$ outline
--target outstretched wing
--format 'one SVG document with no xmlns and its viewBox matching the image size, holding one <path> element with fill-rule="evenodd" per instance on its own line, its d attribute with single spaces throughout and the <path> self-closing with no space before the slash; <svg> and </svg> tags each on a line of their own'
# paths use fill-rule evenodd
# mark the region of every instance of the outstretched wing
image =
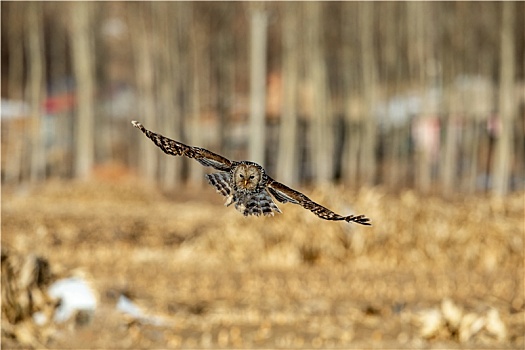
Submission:
<svg viewBox="0 0 525 350">
<path fill-rule="evenodd" d="M 232 164 L 232 162 L 226 158 L 203 148 L 193 147 L 171 139 L 146 129 L 143 125 L 136 121 L 132 121 L 133 126 L 139 129 L 159 147 L 167 154 L 175 156 L 185 156 L 196 160 L 204 166 L 210 166 L 218 170 L 225 171 L 230 171 Z"/>
<path fill-rule="evenodd" d="M 284 185 L 270 178 L 267 184 L 269 192 L 280 202 L 284 203 L 288 202 L 300 205 L 304 208 L 309 210 L 321 218 L 327 220 L 353 222 L 358 223 L 358 224 L 371 226 L 370 219 L 363 215 L 356 215 L 342 216 L 315 202 L 303 194 Z"/>
</svg>

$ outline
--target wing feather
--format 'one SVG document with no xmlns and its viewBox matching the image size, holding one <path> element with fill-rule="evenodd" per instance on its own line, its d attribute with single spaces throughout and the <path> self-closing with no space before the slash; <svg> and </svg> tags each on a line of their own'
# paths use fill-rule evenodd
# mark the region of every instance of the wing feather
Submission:
<svg viewBox="0 0 525 350">
<path fill-rule="evenodd" d="M 193 147 L 177 141 L 168 138 L 162 135 L 147 130 L 143 125 L 136 121 L 132 121 L 133 126 L 134 126 L 140 130 L 158 146 L 164 153 L 175 156 L 185 156 L 196 160 L 201 164 L 205 166 L 209 166 L 222 171 L 230 171 L 233 162 L 222 156 L 200 147 Z"/>
<path fill-rule="evenodd" d="M 222 172 L 218 173 L 206 174 L 205 176 L 210 184 L 216 188 L 216 191 L 226 197 L 231 196 L 233 191 L 232 190 L 229 183 L 230 181 L 230 174 L 226 172 Z"/>
<path fill-rule="evenodd" d="M 305 195 L 282 184 L 270 178 L 267 184 L 269 192 L 280 202 L 284 203 L 288 202 L 300 205 L 304 208 L 312 212 L 319 217 L 326 220 L 354 222 L 359 224 L 371 226 L 370 219 L 363 215 L 356 215 L 342 216 L 319 204 L 313 201 Z"/>
</svg>

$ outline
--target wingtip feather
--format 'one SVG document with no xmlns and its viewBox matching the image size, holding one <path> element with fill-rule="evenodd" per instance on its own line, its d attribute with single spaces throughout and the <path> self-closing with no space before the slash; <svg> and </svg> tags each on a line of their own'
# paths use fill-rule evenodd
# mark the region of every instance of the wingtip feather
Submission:
<svg viewBox="0 0 525 350">
<path fill-rule="evenodd" d="M 136 121 L 132 120 L 134 121 L 131 121 L 132 125 L 142 131 L 142 132 L 147 134 L 147 130 L 140 122 Z"/>
<path fill-rule="evenodd" d="M 372 226 L 371 222 L 370 224 L 370 219 L 363 215 L 354 216 L 352 215 L 345 218 L 346 223 L 347 222 L 352 222 L 367 226 Z"/>
</svg>

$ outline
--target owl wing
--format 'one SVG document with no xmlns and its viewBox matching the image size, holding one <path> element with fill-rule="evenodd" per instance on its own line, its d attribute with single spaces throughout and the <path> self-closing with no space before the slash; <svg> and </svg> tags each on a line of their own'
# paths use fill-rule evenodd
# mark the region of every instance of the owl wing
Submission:
<svg viewBox="0 0 525 350">
<path fill-rule="evenodd" d="M 136 121 L 132 121 L 131 123 L 140 130 L 167 154 L 175 156 L 185 156 L 196 160 L 204 166 L 210 166 L 218 170 L 225 171 L 230 171 L 232 164 L 232 162 L 226 158 L 203 148 L 190 146 L 168 138 L 162 135 L 147 130 L 143 125 Z"/>
<path fill-rule="evenodd" d="M 230 186 L 230 173 L 224 172 L 217 173 L 207 174 L 205 176 L 210 184 L 215 187 L 216 191 L 226 197 L 231 196 L 233 191 Z"/>
<path fill-rule="evenodd" d="M 371 226 L 370 219 L 363 215 L 356 215 L 342 216 L 315 202 L 303 194 L 284 185 L 270 178 L 267 185 L 269 191 L 279 202 L 284 203 L 288 202 L 300 205 L 304 208 L 309 210 L 321 218 L 327 220 L 353 222 L 358 223 L 358 224 Z"/>
</svg>

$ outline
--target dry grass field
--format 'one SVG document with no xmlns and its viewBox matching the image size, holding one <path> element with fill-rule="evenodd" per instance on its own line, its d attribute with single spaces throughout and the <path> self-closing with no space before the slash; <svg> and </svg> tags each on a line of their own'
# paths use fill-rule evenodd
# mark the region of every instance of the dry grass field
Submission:
<svg viewBox="0 0 525 350">
<path fill-rule="evenodd" d="M 338 186 L 305 191 L 310 197 L 341 213 L 365 214 L 372 219 L 373 227 L 324 221 L 293 204 L 281 205 L 283 214 L 270 218 L 245 218 L 233 209 L 224 207 L 220 196 L 210 187 L 167 194 L 129 180 L 122 182 L 52 182 L 34 189 L 2 189 L 2 248 L 22 257 L 32 254 L 47 259 L 54 279 L 75 275 L 84 278 L 96 292 L 98 304 L 93 315 L 58 324 L 35 325 L 31 318 L 9 323 L 2 308 L 2 348 L 40 347 L 59 348 L 263 348 L 523 348 L 525 328 L 524 269 L 524 192 L 500 200 L 482 195 L 449 199 L 420 195 L 409 190 L 394 194 L 375 187 L 353 192 Z M 144 312 L 141 318 L 119 312 L 115 307 L 120 294 L 128 297 Z"/>
</svg>

